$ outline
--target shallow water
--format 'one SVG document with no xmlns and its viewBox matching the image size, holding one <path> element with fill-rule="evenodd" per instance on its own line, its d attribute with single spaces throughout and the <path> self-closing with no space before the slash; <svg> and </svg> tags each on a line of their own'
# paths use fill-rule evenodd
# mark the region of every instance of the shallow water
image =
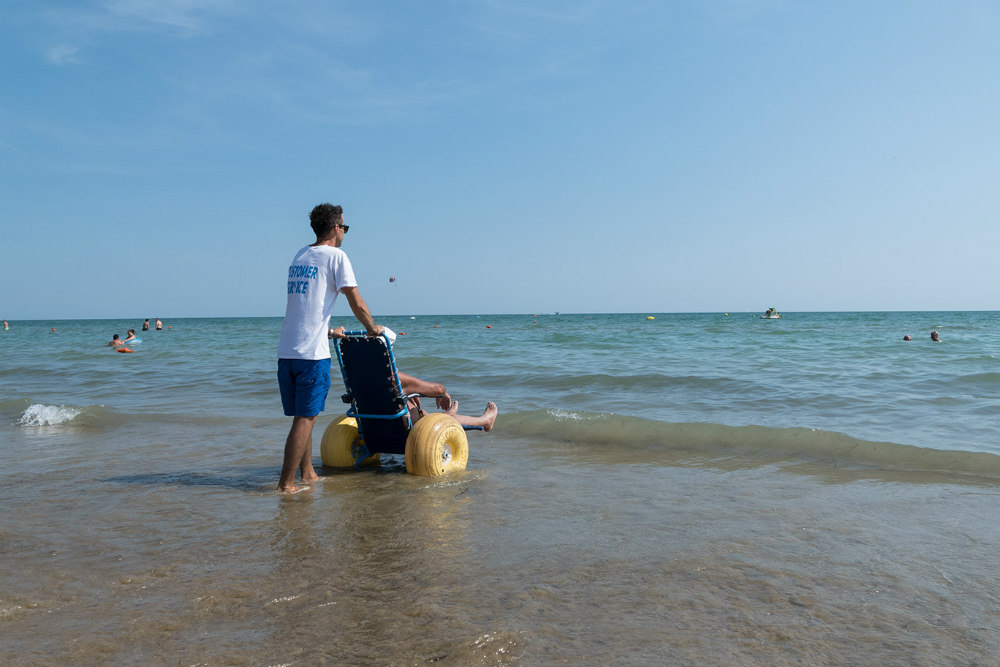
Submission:
<svg viewBox="0 0 1000 667">
<path fill-rule="evenodd" d="M 100 347 L 128 322 L 35 323 L 34 341 L 17 322 L 2 343 L 0 534 L 0 659 L 5 664 L 554 664 L 879 665 L 999 664 L 1000 588 L 992 576 L 1000 535 L 994 520 L 1000 480 L 995 434 L 1000 400 L 996 313 L 947 314 L 804 314 L 763 322 L 746 315 L 566 316 L 390 319 L 402 369 L 444 381 L 468 413 L 495 399 L 502 409 L 494 432 L 471 434 L 469 470 L 440 480 L 412 477 L 392 458 L 380 470 L 332 471 L 312 490 L 286 498 L 273 492 L 288 422 L 281 414 L 272 372 L 278 320 L 180 320 L 145 339 L 130 356 Z M 945 343 L 897 340 L 919 328 L 940 330 Z M 331 399 L 315 438 L 339 409 Z M 838 322 L 854 330 L 850 345 L 842 344 Z"/>
</svg>

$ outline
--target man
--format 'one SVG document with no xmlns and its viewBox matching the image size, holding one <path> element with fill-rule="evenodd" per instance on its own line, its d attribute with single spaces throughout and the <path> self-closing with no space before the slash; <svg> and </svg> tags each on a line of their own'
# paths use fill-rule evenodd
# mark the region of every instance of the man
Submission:
<svg viewBox="0 0 1000 667">
<path fill-rule="evenodd" d="M 451 416 L 463 426 L 480 427 L 485 431 L 491 431 L 498 413 L 498 406 L 492 401 L 488 402 L 483 414 L 478 417 L 458 414 L 458 402 L 451 398 L 443 384 L 431 382 L 397 371 L 403 395 L 412 397 L 406 402 L 410 415 L 411 421 L 414 425 L 424 414 L 419 400 L 419 396 L 434 398 L 437 407 Z M 341 326 L 329 331 L 329 337 L 333 339 L 346 337 L 345 327 Z M 395 334 L 383 328 L 389 336 L 390 341 L 395 341 Z"/>
<path fill-rule="evenodd" d="M 484 431 L 490 431 L 498 414 L 498 407 L 493 401 L 488 402 L 483 414 L 477 417 L 458 414 L 458 402 L 452 399 L 442 384 L 429 382 L 404 373 L 398 372 L 404 395 L 410 396 L 414 394 L 434 398 L 437 407 L 450 415 L 463 426 L 482 427 Z M 418 397 L 413 397 L 407 402 L 413 424 L 424 415 Z"/>
<path fill-rule="evenodd" d="M 300 472 L 303 485 L 319 480 L 312 463 L 312 431 L 316 418 L 325 408 L 325 399 L 330 386 L 331 355 L 329 345 L 329 319 L 338 295 L 343 292 L 352 311 L 369 336 L 381 335 L 383 327 L 375 324 L 358 288 L 350 261 L 340 247 L 349 228 L 344 222 L 342 207 L 324 203 L 315 207 L 310 214 L 310 224 L 316 236 L 316 242 L 299 250 L 292 261 L 288 275 L 286 312 L 281 331 L 278 349 L 278 377 L 284 413 L 294 418 L 285 445 L 283 466 L 277 488 L 282 493 L 295 493 L 309 487 L 295 485 L 296 470 Z"/>
</svg>

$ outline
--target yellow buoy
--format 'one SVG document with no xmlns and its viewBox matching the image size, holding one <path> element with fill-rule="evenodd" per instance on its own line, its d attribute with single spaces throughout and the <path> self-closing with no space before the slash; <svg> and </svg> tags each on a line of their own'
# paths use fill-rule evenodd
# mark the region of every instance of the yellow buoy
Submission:
<svg viewBox="0 0 1000 667">
<path fill-rule="evenodd" d="M 647 316 L 646 320 L 655 320 L 655 317 L 653 316 Z"/>
</svg>

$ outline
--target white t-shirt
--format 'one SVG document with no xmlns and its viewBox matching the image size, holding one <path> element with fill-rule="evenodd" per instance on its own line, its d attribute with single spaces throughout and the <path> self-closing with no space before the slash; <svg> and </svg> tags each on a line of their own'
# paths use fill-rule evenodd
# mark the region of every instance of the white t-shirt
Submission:
<svg viewBox="0 0 1000 667">
<path fill-rule="evenodd" d="M 280 334 L 278 349 L 278 359 L 325 359 L 331 357 L 328 335 L 329 321 L 333 306 L 341 289 L 357 285 L 351 264 L 346 254 L 341 249 L 325 245 L 303 247 L 295 256 L 289 269 L 286 311 Z"/>
</svg>

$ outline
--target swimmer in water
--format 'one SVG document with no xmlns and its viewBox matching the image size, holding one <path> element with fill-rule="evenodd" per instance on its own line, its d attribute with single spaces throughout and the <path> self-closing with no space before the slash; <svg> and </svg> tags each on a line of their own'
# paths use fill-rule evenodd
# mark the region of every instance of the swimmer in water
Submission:
<svg viewBox="0 0 1000 667">
<path fill-rule="evenodd" d="M 129 329 L 127 333 L 127 336 L 124 342 L 130 342 L 136 340 L 135 332 L 134 329 Z"/>
<path fill-rule="evenodd" d="M 930 333 L 930 337 L 932 342 L 942 342 L 937 331 L 932 330 Z"/>
<path fill-rule="evenodd" d="M 119 334 L 113 334 L 113 338 L 108 344 L 108 346 L 117 347 L 124 345 L 124 342 L 120 339 Z"/>
</svg>

